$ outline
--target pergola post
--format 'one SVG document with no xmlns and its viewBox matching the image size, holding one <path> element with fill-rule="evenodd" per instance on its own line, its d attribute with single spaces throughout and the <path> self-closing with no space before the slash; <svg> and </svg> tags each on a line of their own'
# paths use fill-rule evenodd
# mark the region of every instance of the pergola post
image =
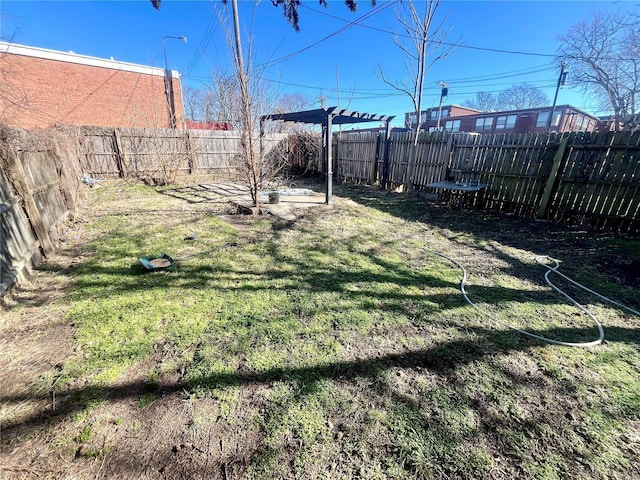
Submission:
<svg viewBox="0 0 640 480">
<path fill-rule="evenodd" d="M 386 129 L 385 162 L 388 177 L 388 149 L 390 130 L 390 122 L 394 117 L 390 116 L 371 114 L 341 110 L 337 107 L 322 107 L 324 108 L 304 111 L 265 115 L 261 116 L 261 121 L 267 120 L 297 122 L 301 123 L 322 125 L 323 152 L 323 161 L 326 166 L 323 173 L 327 176 L 326 181 L 326 204 L 330 204 L 332 199 L 333 163 L 332 132 L 332 126 L 355 123 L 372 122 L 386 122 Z"/>
<path fill-rule="evenodd" d="M 326 203 L 328 206 L 331 202 L 332 196 L 332 182 L 333 172 L 332 165 L 333 161 L 332 134 L 332 125 L 333 115 L 328 113 L 326 120 L 326 145 L 327 167 L 326 190 Z"/>
</svg>

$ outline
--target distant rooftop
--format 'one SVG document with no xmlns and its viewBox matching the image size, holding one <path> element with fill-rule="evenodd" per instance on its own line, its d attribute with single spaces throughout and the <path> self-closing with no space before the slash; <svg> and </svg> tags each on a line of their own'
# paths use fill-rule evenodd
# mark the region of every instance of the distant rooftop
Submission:
<svg viewBox="0 0 640 480">
<path fill-rule="evenodd" d="M 156 67 L 149 66 L 119 61 L 112 59 L 105 59 L 77 54 L 71 51 L 65 52 L 6 42 L 0 42 L 0 53 L 18 55 L 77 64 L 131 72 L 151 75 L 164 76 L 164 69 Z M 176 71 L 172 71 L 172 77 L 178 78 L 180 74 Z"/>
<path fill-rule="evenodd" d="M 442 110 L 453 107 L 462 108 L 477 112 L 478 115 L 487 114 L 508 114 L 518 112 L 518 113 L 527 112 L 536 112 L 542 110 L 550 110 L 553 108 L 551 105 L 547 106 L 517 109 L 507 110 L 498 110 L 484 111 L 457 105 L 442 105 Z M 596 119 L 596 116 L 578 108 L 568 104 L 561 105 L 558 105 L 554 108 L 557 110 L 570 109 L 584 115 Z M 436 110 L 440 107 L 431 107 L 422 111 Z M 404 115 L 410 115 L 416 112 L 409 112 Z M 447 118 L 455 117 L 455 115 L 449 115 Z"/>
</svg>

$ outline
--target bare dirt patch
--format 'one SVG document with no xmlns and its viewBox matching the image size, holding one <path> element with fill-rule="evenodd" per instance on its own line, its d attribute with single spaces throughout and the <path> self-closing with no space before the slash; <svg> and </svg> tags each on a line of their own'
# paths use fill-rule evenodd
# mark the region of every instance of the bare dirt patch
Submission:
<svg viewBox="0 0 640 480">
<path fill-rule="evenodd" d="M 0 422 L 2 426 L 0 450 L 4 459 L 0 471 L 12 472 L 19 478 L 25 475 L 45 475 L 48 471 L 41 466 L 26 467 L 33 463 L 29 460 L 37 455 L 43 445 L 34 439 L 16 448 L 21 442 L 21 436 L 28 431 L 30 438 L 36 432 L 45 430 L 33 430 L 32 426 L 44 411 L 55 416 L 57 398 L 52 394 L 63 364 L 74 355 L 75 344 L 73 324 L 65 318 L 65 307 L 57 301 L 64 297 L 69 281 L 50 271 L 36 269 L 29 282 L 22 283 L 11 291 L 3 300 L 0 328 L 0 369 L 2 376 L 0 396 L 15 401 L 1 405 Z M 47 260 L 53 263 L 68 261 L 64 257 L 55 256 Z"/>
</svg>

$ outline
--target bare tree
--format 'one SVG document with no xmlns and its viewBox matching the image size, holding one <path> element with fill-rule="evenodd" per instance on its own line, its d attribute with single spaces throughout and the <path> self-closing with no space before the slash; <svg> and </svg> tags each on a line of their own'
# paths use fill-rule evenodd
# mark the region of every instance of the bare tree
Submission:
<svg viewBox="0 0 640 480">
<path fill-rule="evenodd" d="M 560 57 L 569 65 L 571 83 L 582 87 L 583 91 L 592 95 L 600 101 L 601 107 L 613 112 L 616 130 L 620 129 L 625 122 L 627 126 L 638 121 L 640 110 L 639 100 L 640 94 L 640 18 L 623 11 L 607 12 L 595 11 L 588 18 L 575 24 L 564 34 L 557 37 L 560 43 L 558 51 Z"/>
<path fill-rule="evenodd" d="M 226 30 L 228 46 L 232 54 L 232 75 L 224 74 L 225 82 L 214 82 L 220 91 L 220 85 L 224 85 L 224 89 L 217 94 L 237 99 L 235 112 L 227 112 L 242 135 L 242 150 L 238 158 L 240 167 L 248 182 L 254 208 L 257 212 L 259 205 L 259 192 L 267 175 L 274 174 L 273 160 L 261 155 L 258 136 L 259 113 L 269 110 L 265 106 L 269 101 L 269 96 L 265 94 L 262 72 L 252 61 L 252 44 L 248 41 L 246 51 L 243 47 L 237 0 L 221 0 L 224 5 L 231 4 L 232 16 L 226 19 L 220 18 L 222 25 L 232 25 Z M 272 0 L 273 6 L 282 6 L 286 17 L 295 29 L 299 29 L 297 8 L 301 5 L 301 0 Z M 353 11 L 357 8 L 356 1 L 346 0 L 345 4 Z M 151 0 L 153 7 L 159 10 L 162 0 Z M 252 27 L 258 2 L 255 1 L 253 15 L 250 23 Z M 319 0 L 322 5 L 327 5 L 326 0 Z"/>
<path fill-rule="evenodd" d="M 313 104 L 313 99 L 303 93 L 297 92 L 282 95 L 278 98 L 277 103 L 274 108 L 274 113 L 282 113 L 303 110 Z"/>
<path fill-rule="evenodd" d="M 186 119 L 194 121 L 202 121 L 204 115 L 202 110 L 204 92 L 198 88 L 193 88 L 185 85 L 182 89 L 182 94 L 185 116 Z"/>
<path fill-rule="evenodd" d="M 288 147 L 281 142 L 268 152 L 261 149 L 260 128 L 260 114 L 276 109 L 279 94 L 263 76 L 265 65 L 258 66 L 253 57 L 253 45 L 251 41 L 245 42 L 246 49 L 243 49 L 237 7 L 237 0 L 231 0 L 233 31 L 227 28 L 227 42 L 234 59 L 233 70 L 228 72 L 218 72 L 212 76 L 212 88 L 215 110 L 219 115 L 218 120 L 229 122 L 241 135 L 241 151 L 237 159 L 237 166 L 249 187 L 254 209 L 258 212 L 260 192 L 268 183 L 272 183 L 286 167 L 288 158 Z M 251 30 L 254 16 L 249 24 L 249 34 L 246 38 L 251 38 Z M 224 25 L 229 23 L 222 17 L 220 22 Z M 257 7 L 258 3 L 253 4 Z"/>
<path fill-rule="evenodd" d="M 240 106 L 239 125 L 242 136 L 240 160 L 240 164 L 248 181 L 253 205 L 257 213 L 259 206 L 259 193 L 262 183 L 262 174 L 258 135 L 256 135 L 258 119 L 253 109 L 256 105 L 256 96 L 252 94 L 258 83 L 259 77 L 256 72 L 252 72 L 249 68 L 245 69 L 244 54 L 242 46 L 237 0 L 231 0 L 234 37 L 235 43 L 231 39 L 229 32 L 228 42 L 233 53 L 235 72 L 240 95 L 239 94 Z M 249 61 L 246 65 L 251 66 L 251 42 L 246 55 Z"/>
<path fill-rule="evenodd" d="M 6 124 L 19 111 L 34 116 L 39 114 L 38 109 L 34 107 L 30 104 L 28 94 L 22 83 L 22 78 L 24 78 L 24 73 L 17 68 L 7 52 L 7 47 L 2 51 L 0 51 L 0 82 L 2 82 L 2 87 L 0 90 L 0 124 Z M 7 36 L 0 34 L 0 40 L 9 44 L 13 43 L 14 34 Z M 0 27 L 4 27 L 4 24 L 7 18 L 3 13 L 0 17 Z"/>
<path fill-rule="evenodd" d="M 314 100 L 308 96 L 298 92 L 297 92 L 280 95 L 277 99 L 271 111 L 276 114 L 300 111 L 304 110 L 314 103 Z M 316 126 L 296 123 L 284 122 L 273 122 L 273 132 L 295 134 L 307 131 L 313 130 Z"/>
<path fill-rule="evenodd" d="M 206 88 L 206 93 L 203 97 L 204 105 L 203 104 L 204 116 L 208 121 L 217 121 L 229 123 L 233 130 L 239 130 L 242 124 L 240 116 L 240 99 L 241 93 L 240 88 L 236 74 L 220 70 L 211 73 L 211 82 Z"/>
<path fill-rule="evenodd" d="M 497 98 L 497 109 L 504 110 L 514 110 L 539 107 L 549 105 L 549 99 L 545 93 L 540 89 L 527 83 L 522 83 L 517 85 L 513 85 L 508 89 L 500 92 Z"/>
<path fill-rule="evenodd" d="M 424 2 L 424 11 L 420 12 L 416 5 L 421 3 L 409 0 L 403 3 L 404 8 L 402 12 L 396 11 L 396 17 L 404 32 L 403 36 L 407 43 L 400 39 L 398 35 L 394 36 L 394 44 L 405 54 L 405 68 L 407 75 L 404 80 L 394 81 L 388 80 L 381 66 L 378 66 L 378 72 L 382 81 L 395 89 L 408 95 L 418 116 L 418 121 L 415 127 L 414 138 L 414 151 L 408 167 L 407 178 L 407 190 L 413 190 L 413 171 L 417 158 L 417 145 L 421 125 L 420 116 L 422 108 L 424 84 L 426 76 L 431 67 L 438 61 L 447 58 L 455 49 L 458 44 L 444 44 L 450 29 L 445 28 L 446 14 L 437 22 L 436 14 L 441 4 L 441 0 L 428 0 Z"/>
<path fill-rule="evenodd" d="M 493 111 L 498 109 L 498 99 L 495 95 L 490 92 L 478 92 L 474 100 L 465 100 L 462 104 L 463 106 L 485 112 Z"/>
</svg>

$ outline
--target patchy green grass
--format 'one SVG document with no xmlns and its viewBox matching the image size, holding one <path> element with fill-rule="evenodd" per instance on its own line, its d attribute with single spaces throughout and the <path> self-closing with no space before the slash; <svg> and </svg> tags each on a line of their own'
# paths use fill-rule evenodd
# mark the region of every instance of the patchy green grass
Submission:
<svg viewBox="0 0 640 480">
<path fill-rule="evenodd" d="M 640 309 L 640 289 L 622 263 L 601 269 L 596 266 L 615 255 L 638 257 L 639 241 L 489 214 L 459 211 L 368 188 L 337 187 L 335 205 L 307 211 L 300 220 L 288 224 L 272 218 L 237 218 L 230 224 L 211 203 L 192 204 L 143 186 L 102 187 L 91 191 L 81 255 L 71 271 L 68 318 L 73 321 L 78 352 L 57 375 L 56 392 L 66 396 L 66 412 L 74 415 L 78 442 L 94 442 L 93 451 L 106 451 L 101 472 L 122 473 L 117 450 L 132 447 L 125 438 L 139 437 L 140 455 L 164 448 L 185 476 L 206 475 L 210 478 L 629 478 L 640 475 L 638 456 L 640 417 L 640 319 L 558 280 L 558 284 L 596 312 L 605 327 L 606 343 L 589 349 L 559 347 L 526 338 L 506 327 L 504 323 L 549 337 L 574 342 L 598 338 L 590 320 L 543 284 L 544 269 L 533 260 L 544 253 L 563 261 L 562 271 L 596 290 Z M 142 274 L 137 257 L 164 253 L 180 259 L 174 271 Z M 486 318 L 467 304 L 459 292 L 461 271 L 440 253 L 455 259 L 468 268 L 468 296 L 504 324 Z M 169 435 L 160 424 L 176 418 Z M 169 468 L 150 456 L 154 468 Z M 98 414 L 117 421 L 96 422 Z M 199 234 L 196 241 L 184 240 L 191 232 Z"/>
</svg>

